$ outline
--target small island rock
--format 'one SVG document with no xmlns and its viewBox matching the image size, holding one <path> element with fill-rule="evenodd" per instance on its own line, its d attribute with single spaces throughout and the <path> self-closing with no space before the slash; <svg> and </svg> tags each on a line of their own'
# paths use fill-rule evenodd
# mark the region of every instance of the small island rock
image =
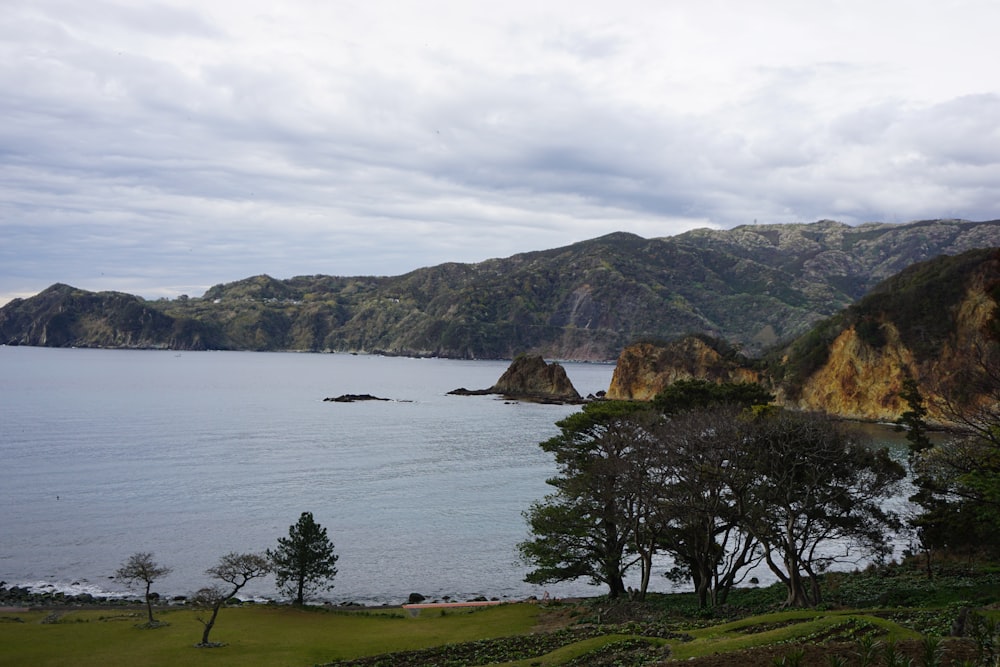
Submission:
<svg viewBox="0 0 1000 667">
<path fill-rule="evenodd" d="M 523 354 L 515 359 L 493 387 L 479 390 L 457 389 L 448 393 L 456 395 L 474 395 L 497 394 L 510 398 L 542 402 L 565 403 L 576 403 L 584 401 L 569 379 L 563 367 L 557 363 L 546 363 L 541 356 Z"/>
<path fill-rule="evenodd" d="M 377 397 L 370 394 L 344 394 L 337 397 L 330 397 L 323 399 L 326 402 L 339 402 L 344 403 L 362 401 L 388 401 L 391 399 Z"/>
</svg>

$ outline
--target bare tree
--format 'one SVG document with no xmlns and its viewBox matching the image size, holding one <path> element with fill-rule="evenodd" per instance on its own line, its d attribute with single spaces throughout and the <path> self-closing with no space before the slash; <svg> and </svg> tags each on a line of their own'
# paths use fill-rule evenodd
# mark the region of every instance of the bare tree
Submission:
<svg viewBox="0 0 1000 667">
<path fill-rule="evenodd" d="M 114 576 L 130 585 L 142 582 L 145 586 L 144 598 L 147 606 L 149 627 L 153 627 L 157 625 L 152 612 L 152 601 L 150 589 L 154 581 L 169 574 L 172 570 L 156 563 L 151 552 L 138 552 L 131 555 L 119 568 Z"/>
<path fill-rule="evenodd" d="M 231 599 L 253 579 L 267 575 L 271 570 L 270 560 L 262 554 L 232 552 L 220 558 L 215 566 L 206 570 L 206 574 L 229 585 L 227 586 L 217 585 L 202 589 L 195 595 L 196 603 L 211 609 L 211 615 L 208 620 L 197 618 L 205 627 L 199 647 L 209 647 L 220 646 L 209 642 L 209 636 L 222 606 L 227 600 Z"/>
</svg>

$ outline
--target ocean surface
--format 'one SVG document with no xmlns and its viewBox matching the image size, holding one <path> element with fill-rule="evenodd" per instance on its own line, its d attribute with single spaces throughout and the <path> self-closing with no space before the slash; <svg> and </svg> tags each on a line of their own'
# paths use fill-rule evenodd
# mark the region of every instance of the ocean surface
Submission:
<svg viewBox="0 0 1000 667">
<path fill-rule="evenodd" d="M 517 543 L 528 536 L 522 512 L 549 491 L 545 481 L 556 469 L 537 443 L 559 432 L 554 422 L 580 408 L 505 401 L 493 396 L 448 396 L 456 388 L 480 389 L 493 385 L 510 364 L 505 361 L 467 361 L 322 354 L 144 351 L 0 347 L 0 579 L 8 584 L 107 594 L 127 590 L 109 577 L 130 553 L 148 551 L 174 572 L 153 586 L 162 595 L 184 595 L 213 582 L 203 573 L 224 553 L 271 549 L 305 510 L 325 527 L 339 557 L 335 588 L 321 597 L 332 602 L 400 603 L 413 591 L 432 598 L 477 596 L 519 598 L 544 592 L 522 581 L 528 568 L 518 561 Z M 571 380 L 582 395 L 608 389 L 612 365 L 565 363 Z M 596 594 L 601 590 L 583 583 L 544 587 L 553 595 Z M 392 400 L 340 404 L 322 400 L 347 393 L 370 394 Z M 277 596 L 271 579 L 251 583 L 250 596 Z"/>
<path fill-rule="evenodd" d="M 604 590 L 581 581 L 539 587 L 522 582 L 529 567 L 518 560 L 517 544 L 529 536 L 522 513 L 548 492 L 555 465 L 537 444 L 558 433 L 555 422 L 580 408 L 505 401 L 493 396 L 448 396 L 455 388 L 481 389 L 495 384 L 510 362 L 398 358 L 328 354 L 142 351 L 0 347 L 0 579 L 10 585 L 104 595 L 128 592 L 110 576 L 132 552 L 149 551 L 173 572 L 153 585 L 163 596 L 186 595 L 213 582 L 205 573 L 223 554 L 271 549 L 305 510 L 325 527 L 339 557 L 335 588 L 317 598 L 334 603 L 400 604 L 414 591 L 431 598 L 569 596 L 601 594 Z M 583 396 L 609 388 L 613 365 L 564 363 L 570 379 Z M 278 598 L 272 578 L 253 581 L 245 592 L 249 598 Z M 345 393 L 370 394 L 391 400 L 349 403 L 322 401 Z M 654 575 L 651 590 L 672 590 L 669 580 Z"/>
</svg>

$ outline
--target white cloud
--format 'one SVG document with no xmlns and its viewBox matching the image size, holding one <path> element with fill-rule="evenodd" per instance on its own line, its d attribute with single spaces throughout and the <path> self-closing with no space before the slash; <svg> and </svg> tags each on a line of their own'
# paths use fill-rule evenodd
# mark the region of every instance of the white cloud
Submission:
<svg viewBox="0 0 1000 667">
<path fill-rule="evenodd" d="M 9 0 L 0 38 L 0 301 L 62 281 L 93 289 L 113 288 L 153 296 L 200 292 L 212 284 L 260 273 L 394 274 L 446 261 L 472 261 L 561 245 L 621 229 L 653 237 L 705 226 L 834 218 L 850 222 L 938 217 L 995 218 L 1000 200 L 1000 137 L 995 124 L 1000 102 L 993 66 L 1000 51 L 990 31 L 1000 20 L 1000 6 L 987 0 L 953 0 L 921 5 L 894 0 L 839 0 L 818 5 L 776 0 L 739 4 L 719 0 L 471 3 L 463 2 L 225 1 Z"/>
</svg>

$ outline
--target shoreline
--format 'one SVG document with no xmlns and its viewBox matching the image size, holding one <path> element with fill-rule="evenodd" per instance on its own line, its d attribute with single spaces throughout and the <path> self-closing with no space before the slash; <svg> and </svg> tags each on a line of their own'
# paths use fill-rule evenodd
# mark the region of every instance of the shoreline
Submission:
<svg viewBox="0 0 1000 667">
<path fill-rule="evenodd" d="M 35 611 L 67 611 L 81 609 L 122 609 L 133 610 L 146 608 L 146 603 L 139 594 L 121 594 L 97 595 L 90 593 L 67 593 L 57 590 L 40 591 L 26 586 L 7 586 L 5 582 L 0 582 L 0 613 L 25 613 Z M 533 596 L 518 599 L 477 597 L 467 600 L 446 596 L 440 599 L 422 598 L 428 602 L 423 606 L 466 606 L 537 602 L 540 598 Z M 331 610 L 360 610 L 403 609 L 414 604 L 409 602 L 375 604 L 375 605 L 352 602 L 333 603 L 328 601 L 316 601 L 311 604 L 307 602 L 304 606 L 327 608 Z M 178 609 L 189 608 L 188 597 L 181 595 L 169 597 L 152 592 L 154 609 Z M 256 605 L 293 606 L 292 602 L 269 598 L 242 598 L 238 596 L 239 604 Z"/>
</svg>

